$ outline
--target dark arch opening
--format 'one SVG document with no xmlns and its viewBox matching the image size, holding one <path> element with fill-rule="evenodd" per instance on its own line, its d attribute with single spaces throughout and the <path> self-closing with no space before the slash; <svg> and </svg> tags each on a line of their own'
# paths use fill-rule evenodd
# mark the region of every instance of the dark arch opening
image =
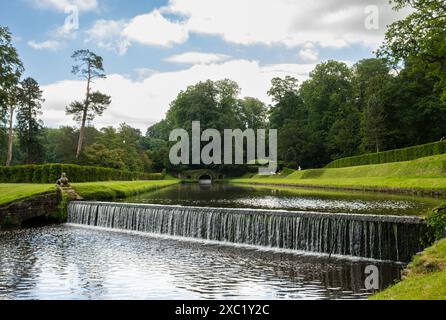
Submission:
<svg viewBox="0 0 446 320">
<path fill-rule="evenodd" d="M 202 181 L 203 179 L 203 181 L 207 180 L 211 180 L 212 182 L 212 177 L 209 175 L 205 174 L 205 175 L 200 176 L 199 180 Z"/>
</svg>

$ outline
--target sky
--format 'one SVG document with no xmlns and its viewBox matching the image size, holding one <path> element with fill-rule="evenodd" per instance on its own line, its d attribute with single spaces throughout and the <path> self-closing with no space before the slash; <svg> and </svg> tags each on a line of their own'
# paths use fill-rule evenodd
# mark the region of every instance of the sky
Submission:
<svg viewBox="0 0 446 320">
<path fill-rule="evenodd" d="M 270 100 L 267 94 L 272 78 L 290 75 L 305 81 L 316 64 L 329 60 L 339 60 L 351 65 L 361 59 L 373 57 L 373 52 L 382 43 L 387 25 L 404 17 L 407 11 L 394 12 L 386 0 L 129 0 L 0 0 L 0 25 L 9 27 L 14 37 L 14 41 L 26 69 L 25 77 L 34 77 L 40 84 L 44 93 L 43 119 L 46 126 L 53 127 L 76 124 L 64 111 L 70 102 L 84 98 L 86 84 L 71 74 L 73 51 L 80 49 L 88 49 L 103 57 L 107 79 L 95 81 L 93 88 L 111 96 L 113 102 L 104 115 L 93 122 L 96 127 L 115 126 L 125 122 L 144 131 L 152 124 L 164 118 L 170 104 L 180 91 L 200 81 L 230 79 L 238 82 L 242 90 L 241 95 L 256 97 L 268 104 Z"/>
</svg>

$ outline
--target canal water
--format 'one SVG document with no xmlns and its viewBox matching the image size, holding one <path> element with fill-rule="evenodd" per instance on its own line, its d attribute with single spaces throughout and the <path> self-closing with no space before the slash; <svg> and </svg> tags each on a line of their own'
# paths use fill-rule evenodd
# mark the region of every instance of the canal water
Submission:
<svg viewBox="0 0 446 320">
<path fill-rule="evenodd" d="M 373 292 L 366 289 L 366 266 L 375 266 L 379 269 L 378 280 L 380 289 L 384 289 L 400 278 L 403 263 L 336 257 L 298 251 L 224 244 L 207 241 L 192 241 L 123 230 L 115 230 L 72 224 L 67 224 L 0 232 L 0 299 L 365 299 Z M 196 185 L 180 185 L 124 200 L 127 202 L 210 207 L 278 209 L 343 213 L 409 215 L 415 215 L 437 204 L 436 199 L 384 195 L 328 192 L 279 188 L 257 188 L 229 185 L 218 185 L 204 187 Z"/>
<path fill-rule="evenodd" d="M 196 184 L 183 184 L 161 189 L 157 191 L 124 199 L 122 202 L 173 205 L 211 207 L 238 208 L 281 209 L 295 211 L 310 211 L 334 213 L 347 213 L 381 215 L 396 215 L 407 216 L 420 215 L 441 204 L 441 200 L 433 198 L 375 193 L 328 191 L 312 189 L 277 187 L 255 187 L 238 184 L 226 184 L 222 183 L 209 186 Z"/>
</svg>

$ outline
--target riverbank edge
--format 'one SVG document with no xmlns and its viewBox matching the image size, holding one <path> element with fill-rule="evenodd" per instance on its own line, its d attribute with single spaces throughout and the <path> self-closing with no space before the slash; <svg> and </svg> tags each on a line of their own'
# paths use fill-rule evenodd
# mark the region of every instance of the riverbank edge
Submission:
<svg viewBox="0 0 446 320">
<path fill-rule="evenodd" d="M 263 181 L 259 182 L 254 179 L 233 179 L 227 181 L 233 183 L 251 185 L 273 187 L 275 186 L 280 187 L 305 188 L 306 189 L 331 190 L 346 191 L 356 191 L 380 193 L 405 194 L 409 195 L 413 195 L 432 196 L 437 197 L 446 196 L 446 189 L 411 188 L 401 188 L 389 187 L 369 186 L 364 185 L 352 186 L 338 186 L 319 184 L 320 185 L 312 184 L 308 184 L 296 182 L 294 181 L 289 183 L 277 182 L 272 179 L 267 182 Z"/>
<path fill-rule="evenodd" d="M 432 235 L 432 245 L 428 247 L 422 252 L 414 256 L 411 262 L 404 271 L 402 280 L 377 294 L 371 297 L 372 300 L 446 300 L 446 202 L 443 205 L 433 210 L 427 221 L 427 223 Z"/>
<path fill-rule="evenodd" d="M 19 227 L 28 222 L 35 219 L 42 220 L 53 221 L 57 220 L 60 212 L 60 206 L 63 201 L 63 195 L 56 188 L 54 191 L 32 196 L 24 199 L 23 198 L 19 200 L 0 207 L 0 231 L 6 229 Z"/>
<path fill-rule="evenodd" d="M 446 238 L 443 239 L 436 242 L 421 253 L 416 255 L 403 273 L 403 277 L 401 281 L 380 292 L 369 298 L 371 300 L 446 300 Z"/>
<path fill-rule="evenodd" d="M 67 194 L 54 188 L 54 191 L 49 191 L 25 197 L 20 197 L 15 200 L 0 206 L 0 231 L 6 229 L 19 227 L 28 221 L 37 218 L 51 223 L 54 222 L 61 223 L 66 222 L 67 216 L 67 207 L 70 200 Z M 73 184 L 73 189 L 78 192 L 81 197 L 86 200 L 113 200 L 157 190 L 177 184 L 181 183 L 182 180 L 170 179 L 169 180 L 127 181 L 98 182 Z M 83 186 L 83 191 L 79 192 L 78 189 L 82 189 Z M 94 191 L 100 189 L 99 193 Z"/>
<path fill-rule="evenodd" d="M 157 190 L 181 183 L 183 181 L 176 179 L 169 179 L 167 180 L 134 181 L 93 182 L 91 183 L 76 183 L 72 184 L 72 188 L 85 200 L 96 200 L 98 201 L 119 199 Z"/>
</svg>

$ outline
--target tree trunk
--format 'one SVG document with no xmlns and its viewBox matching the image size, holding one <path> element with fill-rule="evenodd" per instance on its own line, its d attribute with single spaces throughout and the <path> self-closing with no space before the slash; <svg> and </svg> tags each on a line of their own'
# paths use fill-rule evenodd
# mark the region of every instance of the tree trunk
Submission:
<svg viewBox="0 0 446 320">
<path fill-rule="evenodd" d="M 86 123 L 87 111 L 87 107 L 85 107 L 84 110 L 82 121 L 80 129 L 78 145 L 77 150 L 76 157 L 78 160 L 82 151 L 84 136 L 84 131 Z"/>
<path fill-rule="evenodd" d="M 13 127 L 14 111 L 14 107 L 10 107 L 9 125 L 8 134 L 8 152 L 7 156 L 6 165 L 8 167 L 11 165 L 13 152 Z"/>
<path fill-rule="evenodd" d="M 31 157 L 30 147 L 31 141 L 32 131 L 31 133 L 32 127 L 31 129 L 32 123 L 32 113 L 31 102 L 31 98 L 32 97 L 28 96 L 28 140 L 26 149 L 27 151 L 27 165 L 32 164 Z"/>
<path fill-rule="evenodd" d="M 88 113 L 89 103 L 90 92 L 91 76 L 91 65 L 89 65 L 88 68 L 88 74 L 87 87 L 85 103 L 81 126 L 80 129 L 79 138 L 76 156 L 76 159 L 79 159 L 82 150 L 84 138 L 84 132 Z"/>
</svg>

